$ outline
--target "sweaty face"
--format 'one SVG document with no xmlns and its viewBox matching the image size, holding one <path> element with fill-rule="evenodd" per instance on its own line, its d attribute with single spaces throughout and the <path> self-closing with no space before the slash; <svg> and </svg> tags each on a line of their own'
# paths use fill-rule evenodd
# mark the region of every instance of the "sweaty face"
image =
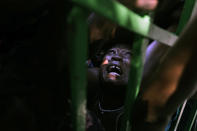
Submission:
<svg viewBox="0 0 197 131">
<path fill-rule="evenodd" d="M 113 85 L 121 86 L 123 85 L 127 85 L 128 81 L 129 72 L 130 68 L 130 61 L 132 53 L 131 52 L 128 48 L 122 47 L 115 47 L 110 49 L 109 49 L 105 56 L 104 55 L 103 61 L 101 65 L 101 76 L 104 83 L 109 83 Z"/>
</svg>

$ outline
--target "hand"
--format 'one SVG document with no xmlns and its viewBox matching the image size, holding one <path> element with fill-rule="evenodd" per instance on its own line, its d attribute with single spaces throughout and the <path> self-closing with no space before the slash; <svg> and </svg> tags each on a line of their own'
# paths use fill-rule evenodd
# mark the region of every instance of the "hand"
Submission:
<svg viewBox="0 0 197 131">
<path fill-rule="evenodd" d="M 158 0 L 135 0 L 134 5 L 135 7 L 144 11 L 150 11 L 154 10 L 157 6 L 158 4 Z"/>
</svg>

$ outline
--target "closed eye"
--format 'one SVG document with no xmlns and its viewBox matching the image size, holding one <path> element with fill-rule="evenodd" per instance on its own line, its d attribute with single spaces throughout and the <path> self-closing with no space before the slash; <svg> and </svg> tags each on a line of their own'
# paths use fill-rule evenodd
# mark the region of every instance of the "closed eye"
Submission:
<svg viewBox="0 0 197 131">
<path fill-rule="evenodd" d="M 108 54 L 116 54 L 116 51 L 114 50 L 110 50 L 109 49 Z"/>
<path fill-rule="evenodd" d="M 131 51 L 127 52 L 126 51 L 125 56 L 127 56 L 129 57 L 133 55 L 133 52 L 129 52 Z"/>
</svg>

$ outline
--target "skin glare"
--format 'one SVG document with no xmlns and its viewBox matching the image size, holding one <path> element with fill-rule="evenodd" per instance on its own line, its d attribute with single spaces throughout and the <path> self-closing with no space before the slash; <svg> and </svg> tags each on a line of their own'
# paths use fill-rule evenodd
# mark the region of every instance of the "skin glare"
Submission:
<svg viewBox="0 0 197 131">
<path fill-rule="evenodd" d="M 104 59 L 103 63 L 101 64 L 104 65 L 105 65 L 109 63 L 107 59 Z"/>
</svg>

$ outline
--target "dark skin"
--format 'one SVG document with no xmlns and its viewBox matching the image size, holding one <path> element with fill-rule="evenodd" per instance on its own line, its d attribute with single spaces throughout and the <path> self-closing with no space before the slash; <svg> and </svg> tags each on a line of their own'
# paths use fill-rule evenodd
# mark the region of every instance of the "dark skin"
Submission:
<svg viewBox="0 0 197 131">
<path fill-rule="evenodd" d="M 89 94 L 93 97 L 98 96 L 96 100 L 100 102 L 101 107 L 106 110 L 111 110 L 119 108 L 123 106 L 126 86 L 128 82 L 128 78 L 130 67 L 131 56 L 132 54 L 130 49 L 125 46 L 122 46 L 118 45 L 109 49 L 104 56 L 100 68 L 92 68 L 88 69 L 88 79 L 89 81 L 88 86 L 88 90 Z M 111 125 L 107 123 L 107 126 L 114 126 L 113 128 L 116 126 L 112 125 Z M 92 101 L 91 97 L 89 101 Z M 95 101 L 93 101 L 93 104 L 95 104 Z M 110 121 L 116 121 L 114 120 L 116 119 L 112 120 Z M 109 127 L 106 127 L 106 131 L 107 129 Z M 102 124 L 105 126 L 105 123 Z M 100 91 L 96 91 L 96 90 L 96 89 Z"/>
<path fill-rule="evenodd" d="M 142 93 L 141 98 L 141 102 L 137 108 L 135 114 L 139 114 L 134 118 L 139 119 L 133 125 L 135 130 L 142 131 L 146 130 L 149 131 L 162 131 L 164 130 L 172 115 L 181 104 L 187 99 L 188 99 L 195 94 L 197 89 L 196 86 L 197 71 L 196 70 L 196 59 L 197 55 L 196 51 L 197 45 L 196 47 L 197 36 L 196 38 L 197 19 L 196 15 L 189 23 L 178 39 L 175 44 L 170 50 L 167 54 L 158 70 L 154 75 L 152 80 L 147 86 L 146 90 Z M 146 108 L 146 112 L 144 109 L 142 112 L 141 107 L 144 105 Z M 141 116 L 141 114 L 145 114 L 145 116 Z"/>
<path fill-rule="evenodd" d="M 101 91 L 103 96 L 102 101 L 104 107 L 109 108 L 116 108 L 122 105 L 124 98 L 125 89 L 128 82 L 128 78 L 130 67 L 130 65 L 131 51 L 127 48 L 119 46 L 120 47 L 114 47 L 108 50 L 107 54 L 104 56 L 103 61 L 100 67 L 100 76 L 102 85 L 101 87 Z M 112 104 L 107 104 L 110 103 Z M 110 106 L 112 107 L 107 107 Z"/>
</svg>

